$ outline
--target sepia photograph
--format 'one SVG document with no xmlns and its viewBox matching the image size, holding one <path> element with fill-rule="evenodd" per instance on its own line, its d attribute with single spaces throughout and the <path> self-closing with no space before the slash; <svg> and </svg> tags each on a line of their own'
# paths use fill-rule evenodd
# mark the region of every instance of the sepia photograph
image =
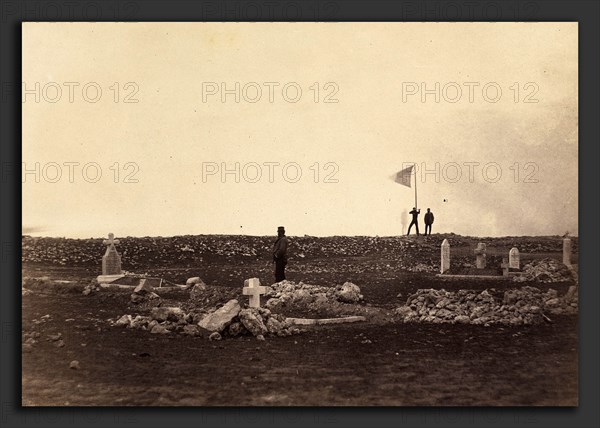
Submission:
<svg viewBox="0 0 600 428">
<path fill-rule="evenodd" d="M 577 407 L 579 402 L 578 22 L 23 22 L 22 27 L 22 188 L 21 403 L 25 407 L 71 406 L 266 407 L 482 406 Z"/>
</svg>

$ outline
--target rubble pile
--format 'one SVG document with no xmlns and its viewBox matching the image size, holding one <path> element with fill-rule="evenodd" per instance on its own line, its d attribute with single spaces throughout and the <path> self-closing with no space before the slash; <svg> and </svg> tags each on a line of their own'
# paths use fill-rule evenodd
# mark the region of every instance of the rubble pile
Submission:
<svg viewBox="0 0 600 428">
<path fill-rule="evenodd" d="M 546 283 L 562 282 L 571 280 L 572 276 L 570 270 L 562 263 L 554 259 L 549 258 L 545 258 L 524 265 L 522 269 L 523 274 L 512 279 L 517 282 L 534 281 Z"/>
<path fill-rule="evenodd" d="M 265 305 L 265 307 L 277 312 L 287 309 L 303 307 L 313 312 L 321 312 L 324 310 L 334 313 L 348 311 L 348 304 L 354 304 L 362 302 L 364 299 L 358 286 L 350 282 L 334 287 L 329 287 L 306 284 L 302 282 L 298 283 L 286 280 L 275 284 L 267 288 L 265 295 L 268 299 Z"/>
<path fill-rule="evenodd" d="M 187 313 L 179 307 L 157 307 L 152 309 L 149 316 L 138 315 L 134 316 L 126 314 L 116 320 L 108 320 L 114 326 L 123 327 L 148 331 L 152 334 L 165 334 L 178 333 L 184 335 L 204 337 L 214 340 L 219 340 L 225 337 L 235 337 L 245 335 L 251 335 L 262 341 L 265 336 L 287 336 L 300 333 L 299 329 L 292 326 L 283 315 L 272 314 L 270 310 L 263 308 L 242 308 L 235 299 L 228 302 L 220 308 L 211 313 L 205 315 L 198 320 L 198 314 L 192 313 Z"/>
<path fill-rule="evenodd" d="M 495 324 L 516 326 L 536 324 L 549 319 L 545 314 L 570 314 L 577 313 L 578 307 L 578 290 L 576 286 L 572 286 L 564 296 L 559 298 L 556 290 L 550 289 L 544 293 L 534 287 L 525 287 L 509 290 L 503 293 L 498 293 L 494 290 L 485 290 L 481 293 L 469 290 L 460 290 L 456 292 L 450 292 L 445 290 L 421 289 L 407 298 L 406 304 L 396 309 L 395 313 L 406 323 L 457 323 L 489 326 Z"/>
</svg>

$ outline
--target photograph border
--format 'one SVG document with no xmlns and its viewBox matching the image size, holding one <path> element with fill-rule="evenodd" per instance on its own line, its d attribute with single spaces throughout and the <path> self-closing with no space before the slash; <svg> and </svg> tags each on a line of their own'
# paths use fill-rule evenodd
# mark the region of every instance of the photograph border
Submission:
<svg viewBox="0 0 600 428">
<path fill-rule="evenodd" d="M 83 1 L 78 8 L 73 1 L 3 1 L 0 6 L 0 79 L 1 89 L 0 116 L 1 192 L 2 198 L 0 307 L 2 343 L 0 351 L 0 427 L 82 426 L 131 426 L 160 427 L 172 424 L 183 427 L 218 426 L 336 426 L 346 427 L 371 425 L 400 427 L 409 426 L 438 427 L 446 426 L 591 427 L 600 425 L 599 400 L 599 328 L 600 288 L 599 265 L 599 201 L 596 194 L 600 180 L 598 162 L 600 158 L 600 103 L 598 41 L 600 37 L 600 3 L 593 1 L 483 1 L 480 8 L 475 1 L 437 1 L 353 0 L 342 1 L 316 0 L 282 2 L 298 8 L 300 14 L 274 6 L 275 1 L 134 0 Z M 579 211 L 580 281 L 588 287 L 581 289 L 579 316 L 579 408 L 399 407 L 393 407 L 211 408 L 125 408 L 109 407 L 21 408 L 21 296 L 15 284 L 21 280 L 21 244 L 22 194 L 20 177 L 22 125 L 21 110 L 21 23 L 35 21 L 142 21 L 157 22 L 289 21 L 412 22 L 528 21 L 579 22 Z M 250 16 L 250 2 L 265 11 L 264 16 Z"/>
</svg>

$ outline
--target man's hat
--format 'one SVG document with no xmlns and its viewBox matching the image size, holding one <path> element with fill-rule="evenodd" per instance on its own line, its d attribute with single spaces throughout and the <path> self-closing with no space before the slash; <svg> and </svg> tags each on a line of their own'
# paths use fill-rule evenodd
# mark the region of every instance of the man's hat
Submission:
<svg viewBox="0 0 600 428">
<path fill-rule="evenodd" d="M 285 231 L 284 227 L 283 226 L 279 226 L 277 230 L 280 231 Z"/>
</svg>

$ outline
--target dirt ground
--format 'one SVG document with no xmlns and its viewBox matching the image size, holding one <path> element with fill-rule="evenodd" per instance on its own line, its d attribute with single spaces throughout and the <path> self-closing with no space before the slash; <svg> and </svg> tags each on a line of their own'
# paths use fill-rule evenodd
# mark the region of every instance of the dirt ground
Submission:
<svg viewBox="0 0 600 428">
<path fill-rule="evenodd" d="M 510 327 L 463 325 L 387 324 L 362 323 L 308 328 L 303 334 L 287 337 L 271 337 L 262 343 L 251 336 L 213 342 L 199 337 L 153 335 L 145 331 L 111 327 L 107 320 L 128 313 L 128 291 L 103 291 L 87 296 L 81 294 L 82 287 L 98 273 L 90 269 L 24 264 L 23 276 L 49 276 L 54 279 L 78 280 L 78 285 L 36 290 L 22 297 L 23 332 L 40 332 L 39 341 L 22 358 L 22 403 L 27 406 L 205 406 L 557 406 L 576 406 L 578 402 L 578 320 L 576 316 L 553 317 L 552 322 L 533 326 Z M 391 261 L 389 267 L 379 259 L 377 271 L 370 268 L 375 262 L 367 257 L 328 258 L 325 264 L 306 261 L 301 271 L 290 267 L 287 279 L 323 285 L 336 285 L 349 280 L 360 286 L 367 304 L 389 310 L 401 304 L 409 294 L 420 288 L 470 289 L 513 288 L 518 285 L 508 282 L 462 281 L 445 282 L 431 274 L 398 272 Z M 149 273 L 178 281 L 199 274 L 207 284 L 241 289 L 244 278 L 259 276 L 263 284 L 271 284 L 271 267 L 267 262 L 227 261 L 206 263 L 200 268 L 157 269 Z M 532 284 L 544 290 L 551 287 L 563 294 L 571 283 Z M 46 337 L 61 332 L 65 346 L 60 348 Z M 167 298 L 182 301 L 188 297 L 185 291 L 170 292 Z M 332 267 L 352 264 L 352 274 L 344 275 Z M 80 370 L 69 369 L 71 360 L 79 360 Z M 50 314 L 50 320 L 37 324 L 33 321 Z"/>
</svg>

